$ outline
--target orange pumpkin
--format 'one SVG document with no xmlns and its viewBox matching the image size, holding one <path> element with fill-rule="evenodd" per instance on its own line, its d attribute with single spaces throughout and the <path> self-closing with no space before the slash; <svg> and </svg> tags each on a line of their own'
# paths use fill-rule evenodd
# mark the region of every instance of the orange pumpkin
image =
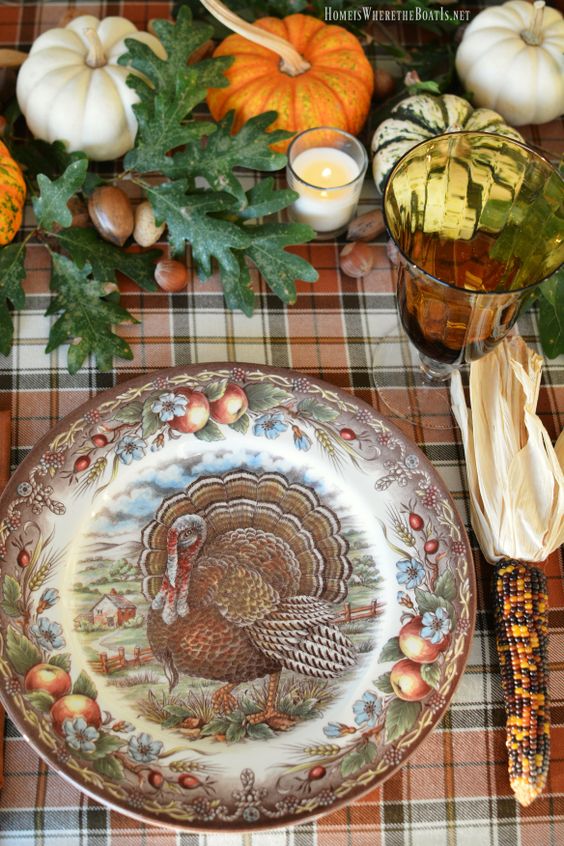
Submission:
<svg viewBox="0 0 564 846">
<path fill-rule="evenodd" d="M 11 156 L 6 146 L 0 141 L 0 247 L 11 242 L 21 227 L 26 194 L 26 185 L 20 167 Z"/>
<path fill-rule="evenodd" d="M 218 120 L 231 110 L 235 110 L 235 132 L 248 119 L 267 110 L 276 110 L 279 116 L 272 127 L 297 132 L 316 126 L 334 126 L 358 135 L 368 114 L 374 86 L 374 76 L 372 68 L 355 36 L 338 26 L 328 25 L 313 17 L 301 14 L 293 14 L 281 20 L 273 17 L 265 17 L 250 25 L 233 15 L 222 17 L 222 4 L 208 1 L 203 4 L 229 27 L 247 35 L 237 34 L 228 36 L 215 51 L 214 56 L 234 56 L 235 60 L 226 75 L 230 85 L 226 88 L 215 88 L 208 91 L 208 104 L 213 117 Z M 289 142 L 275 145 L 275 149 L 285 150 Z"/>
</svg>

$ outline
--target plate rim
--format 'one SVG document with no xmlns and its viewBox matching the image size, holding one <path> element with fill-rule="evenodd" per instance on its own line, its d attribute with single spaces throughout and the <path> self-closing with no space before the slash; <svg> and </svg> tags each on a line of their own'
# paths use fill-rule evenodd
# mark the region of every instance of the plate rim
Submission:
<svg viewBox="0 0 564 846">
<path fill-rule="evenodd" d="M 232 826 L 228 823 L 219 826 L 214 822 L 210 825 L 181 823 L 169 818 L 160 818 L 140 812 L 136 809 L 101 795 L 82 783 L 59 765 L 54 756 L 44 750 L 34 736 L 30 737 L 22 715 L 14 709 L 0 687 L 0 702 L 23 738 L 43 761 L 75 788 L 101 805 L 147 825 L 179 832 L 217 834 L 268 831 L 318 820 L 360 799 L 381 786 L 404 766 L 439 723 L 450 706 L 468 664 L 476 622 L 477 608 L 477 586 L 475 561 L 466 526 L 449 489 L 436 468 L 418 444 L 398 427 L 394 421 L 375 409 L 371 404 L 344 389 L 325 380 L 295 368 L 283 368 L 254 362 L 236 361 L 214 361 L 180 365 L 159 369 L 133 377 L 101 391 L 59 419 L 37 442 L 17 467 L 0 495 L 0 516 L 10 495 L 14 492 L 28 465 L 39 456 L 63 428 L 81 418 L 89 410 L 98 406 L 106 399 L 117 399 L 119 395 L 146 383 L 153 383 L 158 379 L 181 375 L 196 375 L 202 371 L 239 368 L 247 370 L 256 370 L 267 375 L 303 378 L 313 384 L 332 391 L 342 400 L 368 409 L 375 418 L 385 423 L 396 437 L 409 443 L 423 461 L 425 467 L 452 507 L 462 531 L 468 565 L 469 597 L 469 624 L 465 634 L 464 649 L 456 661 L 459 668 L 445 704 L 434 711 L 432 723 L 422 730 L 411 749 L 407 751 L 399 762 L 388 769 L 369 785 L 355 788 L 325 809 L 261 823 L 251 822 Z"/>
</svg>

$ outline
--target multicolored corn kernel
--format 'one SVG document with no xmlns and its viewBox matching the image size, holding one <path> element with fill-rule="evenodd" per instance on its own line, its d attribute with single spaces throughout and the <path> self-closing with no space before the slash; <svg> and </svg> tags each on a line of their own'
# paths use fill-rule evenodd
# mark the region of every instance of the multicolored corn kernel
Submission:
<svg viewBox="0 0 564 846">
<path fill-rule="evenodd" d="M 546 577 L 538 568 L 514 561 L 503 561 L 496 566 L 495 595 L 496 638 L 507 717 L 506 729 L 510 784 L 520 804 L 527 806 L 542 792 L 546 783 L 549 762 L 550 730 L 548 695 L 547 643 L 548 637 L 548 601 Z"/>
</svg>

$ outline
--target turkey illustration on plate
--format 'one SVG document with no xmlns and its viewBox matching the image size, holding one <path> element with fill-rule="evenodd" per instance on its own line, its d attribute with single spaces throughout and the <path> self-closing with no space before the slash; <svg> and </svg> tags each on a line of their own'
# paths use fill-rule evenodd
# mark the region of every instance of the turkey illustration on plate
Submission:
<svg viewBox="0 0 564 846">
<path fill-rule="evenodd" d="M 42 755 L 83 791 L 143 821 L 205 831 L 246 830 L 300 821 L 343 804 L 384 780 L 407 759 L 440 718 L 461 675 L 471 640 L 476 601 L 472 561 L 464 527 L 440 478 L 417 447 L 367 405 L 325 383 L 281 369 L 224 364 L 179 368 L 113 388 L 66 418 L 22 463 L 0 501 L 0 692 L 12 719 Z"/>
<path fill-rule="evenodd" d="M 361 528 L 326 474 L 310 467 L 306 473 L 282 454 L 221 449 L 211 454 L 188 456 L 178 463 L 166 461 L 140 473 L 136 488 L 116 489 L 111 501 L 92 514 L 77 560 L 73 592 L 76 630 L 101 675 L 106 675 L 107 661 L 102 667 L 99 656 L 131 640 L 151 658 L 140 677 L 130 671 L 122 699 L 133 702 L 147 716 L 152 717 L 156 689 L 163 703 L 161 725 L 218 751 L 218 738 L 232 743 L 250 739 L 265 739 L 318 716 L 338 697 L 338 683 L 352 679 L 361 657 L 372 650 L 381 601 L 374 539 Z M 127 571 L 128 580 L 117 590 L 111 578 Z M 110 591 L 93 604 L 91 590 Z M 166 495 L 169 479 L 174 480 L 173 492 Z M 185 699 L 198 698 L 197 708 Z M 112 608 L 121 603 L 123 614 Z M 128 546 L 133 555 L 124 559 Z"/>
</svg>

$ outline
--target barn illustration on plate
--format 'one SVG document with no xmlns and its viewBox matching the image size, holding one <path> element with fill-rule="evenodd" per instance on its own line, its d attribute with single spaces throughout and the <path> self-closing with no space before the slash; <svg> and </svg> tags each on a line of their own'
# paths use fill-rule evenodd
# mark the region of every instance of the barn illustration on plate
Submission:
<svg viewBox="0 0 564 846">
<path fill-rule="evenodd" d="M 113 587 L 110 592 L 101 597 L 97 602 L 83 618 L 94 624 L 100 624 L 110 627 L 119 627 L 129 620 L 135 618 L 137 611 L 137 606 L 123 595 L 117 592 Z"/>
</svg>

